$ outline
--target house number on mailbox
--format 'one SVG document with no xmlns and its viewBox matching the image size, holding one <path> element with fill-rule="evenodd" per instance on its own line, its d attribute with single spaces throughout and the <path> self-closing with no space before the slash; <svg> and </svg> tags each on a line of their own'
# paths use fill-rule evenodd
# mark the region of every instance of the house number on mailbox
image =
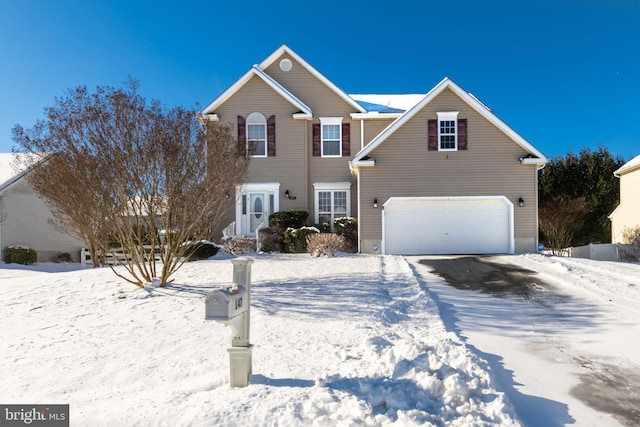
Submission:
<svg viewBox="0 0 640 427">
<path fill-rule="evenodd" d="M 239 298 L 235 300 L 235 308 L 236 310 L 242 307 L 243 303 L 243 301 L 242 303 L 243 298 Z"/>
</svg>

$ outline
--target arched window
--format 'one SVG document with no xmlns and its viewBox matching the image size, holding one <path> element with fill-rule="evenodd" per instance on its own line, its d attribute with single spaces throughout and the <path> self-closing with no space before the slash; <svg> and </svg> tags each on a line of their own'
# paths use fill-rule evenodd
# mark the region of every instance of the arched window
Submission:
<svg viewBox="0 0 640 427">
<path fill-rule="evenodd" d="M 246 121 L 247 127 L 247 135 L 248 153 L 255 157 L 267 157 L 267 152 L 266 148 L 267 142 L 267 122 L 264 116 L 261 113 L 256 112 L 249 114 Z"/>
</svg>

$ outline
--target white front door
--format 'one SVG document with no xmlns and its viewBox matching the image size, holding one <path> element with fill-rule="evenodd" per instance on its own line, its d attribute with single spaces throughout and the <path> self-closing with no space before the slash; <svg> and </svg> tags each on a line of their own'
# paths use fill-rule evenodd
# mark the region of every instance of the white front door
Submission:
<svg viewBox="0 0 640 427">
<path fill-rule="evenodd" d="M 248 228 L 244 234 L 254 236 L 258 227 L 263 224 L 268 225 L 268 196 L 264 193 L 256 193 L 252 192 L 248 194 L 247 200 L 248 204 L 247 210 L 248 214 Z"/>
<path fill-rule="evenodd" d="M 254 237 L 256 236 L 256 229 L 262 225 L 266 227 L 268 224 L 270 214 L 278 210 L 279 204 L 279 183 L 248 183 L 243 186 L 238 188 L 236 211 L 236 233 L 240 235 Z"/>
</svg>

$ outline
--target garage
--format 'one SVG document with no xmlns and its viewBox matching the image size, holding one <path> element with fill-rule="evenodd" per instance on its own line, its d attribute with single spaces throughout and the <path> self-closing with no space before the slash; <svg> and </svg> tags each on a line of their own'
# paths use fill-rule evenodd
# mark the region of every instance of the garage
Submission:
<svg viewBox="0 0 640 427">
<path fill-rule="evenodd" d="M 383 205 L 383 245 L 384 253 L 409 255 L 422 254 L 485 254 L 514 253 L 513 214 L 513 205 L 505 196 L 489 196 L 487 197 L 397 197 L 388 199 Z"/>
</svg>

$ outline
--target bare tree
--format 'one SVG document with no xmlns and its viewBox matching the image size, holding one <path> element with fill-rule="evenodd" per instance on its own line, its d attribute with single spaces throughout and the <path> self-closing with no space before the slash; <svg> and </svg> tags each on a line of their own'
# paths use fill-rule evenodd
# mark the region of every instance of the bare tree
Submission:
<svg viewBox="0 0 640 427">
<path fill-rule="evenodd" d="M 539 227 L 548 245 L 556 255 L 570 246 L 574 234 L 582 227 L 586 215 L 589 211 L 589 206 L 584 197 L 580 197 L 573 199 L 552 199 L 541 204 L 539 208 Z"/>
<path fill-rule="evenodd" d="M 242 181 L 249 159 L 241 154 L 228 126 L 208 121 L 200 123 L 195 112 L 179 108 L 163 110 L 157 100 L 149 104 L 137 92 L 137 82 L 129 80 L 125 90 L 101 86 L 91 95 L 84 86 L 74 89 L 45 111 L 47 118 L 28 132 L 19 126 L 14 127 L 14 140 L 28 153 L 46 153 L 46 160 L 30 174 L 30 181 L 53 208 L 56 223 L 69 233 L 82 238 L 91 249 L 106 251 L 112 241 L 119 242 L 127 256 L 121 260 L 127 275 L 114 268 L 117 275 L 141 287 L 157 278 L 163 287 L 197 246 L 186 243 L 213 239 L 225 211 L 230 205 L 228 198 Z"/>
<path fill-rule="evenodd" d="M 632 227 L 625 226 L 623 230 L 623 238 L 622 240 L 625 246 L 619 248 L 620 259 L 625 261 L 632 262 L 638 262 L 640 259 L 640 225 Z"/>
</svg>

